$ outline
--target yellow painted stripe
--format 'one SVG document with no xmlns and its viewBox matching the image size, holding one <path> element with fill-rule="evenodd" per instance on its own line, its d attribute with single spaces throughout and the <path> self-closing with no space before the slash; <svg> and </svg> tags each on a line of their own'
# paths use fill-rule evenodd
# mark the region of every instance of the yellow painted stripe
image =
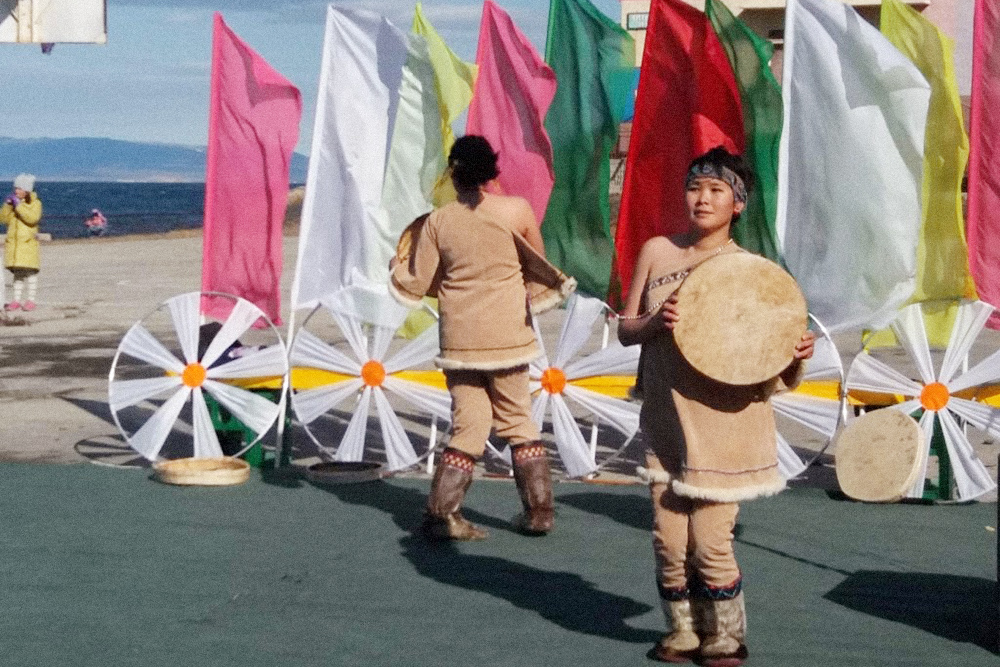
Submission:
<svg viewBox="0 0 1000 667">
<path fill-rule="evenodd" d="M 610 397 L 622 399 L 628 398 L 630 389 L 635 385 L 635 376 L 596 376 L 574 380 L 569 384 Z M 297 390 L 313 389 L 353 379 L 354 376 L 313 368 L 293 368 L 291 377 L 292 385 Z M 848 403 L 853 406 L 886 406 L 901 403 L 909 398 L 903 395 L 857 390 L 848 391 Z M 803 381 L 792 393 L 835 401 L 839 398 L 840 383 L 833 380 Z M 394 373 L 393 377 L 436 388 L 446 390 L 444 374 L 439 370 L 405 371 Z M 970 389 L 956 393 L 957 397 L 978 401 L 990 406 L 1000 408 L 1000 385 L 989 385 L 975 389 Z M 246 389 L 279 389 L 281 385 L 281 376 L 262 377 L 227 380 L 232 385 Z"/>
</svg>

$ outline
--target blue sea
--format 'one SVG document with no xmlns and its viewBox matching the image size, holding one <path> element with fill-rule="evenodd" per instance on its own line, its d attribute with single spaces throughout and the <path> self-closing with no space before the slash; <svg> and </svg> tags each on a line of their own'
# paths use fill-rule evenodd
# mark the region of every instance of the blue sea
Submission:
<svg viewBox="0 0 1000 667">
<path fill-rule="evenodd" d="M 108 220 L 106 236 L 160 233 L 178 229 L 200 229 L 203 223 L 205 183 L 133 183 L 111 182 L 49 182 L 39 181 L 35 189 L 43 203 L 43 216 L 40 232 L 51 234 L 53 238 L 82 238 L 90 235 L 83 222 L 94 208 L 99 209 Z M 0 192 L 4 195 L 12 191 L 12 184 L 0 182 Z"/>
</svg>

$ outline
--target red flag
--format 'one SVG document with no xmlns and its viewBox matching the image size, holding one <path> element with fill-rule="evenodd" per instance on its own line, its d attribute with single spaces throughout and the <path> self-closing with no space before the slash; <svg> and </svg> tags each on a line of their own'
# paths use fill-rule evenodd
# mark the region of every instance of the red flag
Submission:
<svg viewBox="0 0 1000 667">
<path fill-rule="evenodd" d="M 688 167 L 692 159 L 719 145 L 732 152 L 743 152 L 744 130 L 739 92 L 727 57 L 705 14 L 678 0 L 653 0 L 651 5 L 616 236 L 616 266 L 623 295 L 628 293 L 635 261 L 643 244 L 653 236 L 679 234 L 689 227 L 683 188 Z"/>
<path fill-rule="evenodd" d="M 300 92 L 230 30 L 219 13 L 215 13 L 205 200 L 202 290 L 224 292 L 242 297 L 258 306 L 274 323 L 280 323 L 280 280 L 282 268 L 282 231 L 288 193 L 291 156 L 297 141 L 302 106 Z M 223 319 L 229 315 L 230 301 L 221 299 L 206 299 L 202 306 L 204 314 Z"/>
<path fill-rule="evenodd" d="M 967 235 L 970 268 L 980 299 L 1000 308 L 1000 222 L 996 216 L 1000 207 L 1000 172 L 996 169 L 1000 156 L 1000 117 L 996 113 L 1000 100 L 1000 80 L 997 63 L 1000 56 L 1000 3 L 995 0 L 980 0 L 975 3 L 970 128 L 970 156 L 968 170 L 968 190 Z M 989 328 L 1000 329 L 1000 317 L 995 313 L 988 323 Z"/>
<path fill-rule="evenodd" d="M 523 196 L 531 205 L 539 225 L 544 217 L 554 181 L 552 146 L 544 127 L 545 115 L 555 95 L 556 87 L 555 75 L 527 39 L 517 28 L 509 16 L 491 0 L 484 2 L 476 60 L 479 70 L 468 114 L 467 133 L 485 136 L 499 154 L 498 167 L 500 174 L 498 181 L 505 194 Z"/>
</svg>

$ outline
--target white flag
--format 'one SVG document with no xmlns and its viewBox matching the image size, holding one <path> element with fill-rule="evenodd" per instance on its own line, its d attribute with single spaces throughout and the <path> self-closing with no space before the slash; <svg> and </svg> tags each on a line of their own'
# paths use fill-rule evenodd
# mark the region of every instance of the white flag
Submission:
<svg viewBox="0 0 1000 667">
<path fill-rule="evenodd" d="M 404 66 L 410 54 L 410 37 L 375 12 L 329 6 L 328 11 L 313 136 L 299 240 L 298 262 L 292 288 L 292 308 L 316 306 L 320 298 L 354 282 L 377 242 L 384 177 L 393 122 L 396 117 Z"/>
<path fill-rule="evenodd" d="M 411 34 L 411 53 L 405 66 L 382 193 L 382 209 L 372 247 L 369 251 L 363 271 L 366 277 L 378 285 L 385 285 L 389 278 L 388 261 L 395 253 L 396 245 L 404 229 L 417 217 L 433 209 L 431 196 L 435 183 L 447 166 L 443 148 L 441 112 L 435 82 L 435 76 L 426 41 L 422 36 Z"/>
<path fill-rule="evenodd" d="M 107 42 L 106 15 L 106 0 L 0 0 L 0 43 L 10 42 L 21 43 L 55 43 L 59 42 L 103 44 Z"/>
<path fill-rule="evenodd" d="M 931 88 L 917 68 L 855 10 L 837 0 L 789 0 L 786 16 L 783 86 L 784 126 L 780 154 L 777 230 L 786 264 L 801 286 L 813 313 L 832 331 L 886 326 L 914 291 L 917 266 L 916 252 L 921 221 L 921 193 L 924 137 Z"/>
</svg>

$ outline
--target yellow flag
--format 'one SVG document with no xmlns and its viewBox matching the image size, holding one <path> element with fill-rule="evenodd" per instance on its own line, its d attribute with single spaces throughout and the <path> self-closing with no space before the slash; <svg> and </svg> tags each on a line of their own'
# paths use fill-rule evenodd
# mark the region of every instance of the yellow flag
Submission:
<svg viewBox="0 0 1000 667">
<path fill-rule="evenodd" d="M 452 124 L 468 106 L 472 98 L 477 68 L 474 64 L 462 61 L 447 45 L 423 14 L 421 4 L 417 3 L 411 32 L 424 38 L 428 46 L 428 52 L 433 72 L 441 119 L 442 155 L 447 156 L 455 140 Z M 414 338 L 435 322 L 433 316 L 424 309 L 412 312 L 400 330 L 400 335 L 409 338 Z M 444 169 L 438 178 L 430 199 L 436 208 L 457 199 L 448 171 Z M 437 299 L 426 298 L 425 302 L 433 308 L 437 308 Z"/>
<path fill-rule="evenodd" d="M 472 98 L 477 69 L 475 64 L 464 62 L 450 49 L 423 14 L 421 5 L 417 3 L 411 32 L 423 37 L 427 42 L 434 75 L 441 115 L 443 146 L 443 154 L 447 156 L 455 139 L 452 129 L 452 124 L 469 105 Z M 432 199 L 435 205 L 439 206 L 454 200 L 456 196 L 448 175 L 443 173 L 435 187 Z"/>
<path fill-rule="evenodd" d="M 932 86 L 926 129 L 922 191 L 922 226 L 918 244 L 917 285 L 910 302 L 929 302 L 924 310 L 929 344 L 935 347 L 946 347 L 954 321 L 958 298 L 978 298 L 969 268 L 962 204 L 961 185 L 969 154 L 969 140 L 965 131 L 959 93 L 954 72 L 952 40 L 918 12 L 899 0 L 883 0 L 881 12 L 881 30 L 888 40 L 912 61 Z M 883 336 L 878 336 L 871 344 L 878 345 Z"/>
</svg>

